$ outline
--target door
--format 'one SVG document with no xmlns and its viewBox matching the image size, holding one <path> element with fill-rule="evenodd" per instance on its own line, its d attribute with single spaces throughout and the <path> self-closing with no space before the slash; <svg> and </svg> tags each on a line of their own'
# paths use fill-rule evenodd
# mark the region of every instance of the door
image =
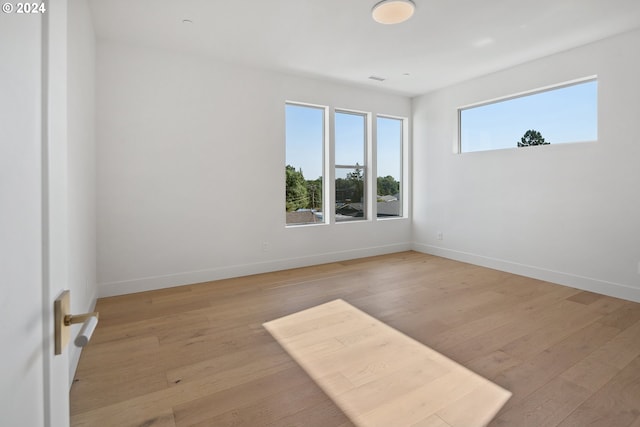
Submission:
<svg viewBox="0 0 640 427">
<path fill-rule="evenodd" d="M 2 374 L 0 402 L 0 412 L 7 426 L 39 426 L 44 424 L 44 356 L 43 350 L 44 320 L 42 241 L 43 236 L 42 217 L 42 182 L 41 171 L 42 149 L 41 84 L 41 37 L 42 21 L 41 17 L 23 16 L 6 13 L 0 14 L 0 120 L 0 145 L 0 274 L 1 286 L 0 311 L 6 320 L 0 328 L 3 343 L 0 367 Z"/>
<path fill-rule="evenodd" d="M 62 427 L 69 425 L 69 361 L 67 355 L 53 356 L 53 301 L 63 286 L 64 274 L 56 265 L 65 265 L 66 252 L 56 255 L 65 240 L 58 237 L 64 234 L 65 211 L 50 196 L 65 196 L 58 187 L 64 176 L 58 176 L 65 166 L 55 146 L 64 136 L 66 108 L 56 110 L 65 103 L 66 83 L 65 55 L 58 56 L 66 50 L 66 1 L 56 0 L 54 11 L 47 2 L 45 13 L 20 14 L 5 4 L 0 15 L 0 278 L 0 310 L 3 320 L 0 332 L 2 343 L 0 357 L 0 411 L 3 425 Z"/>
<path fill-rule="evenodd" d="M 69 348 L 64 349 L 61 355 L 54 356 L 53 302 L 69 284 L 68 266 L 68 213 L 67 159 L 67 0 L 47 1 L 46 11 L 43 15 L 42 62 L 43 90 L 42 94 L 43 140 L 43 294 L 44 304 L 43 310 L 44 340 L 44 399 L 45 427 L 69 427 L 69 369 L 70 365 Z"/>
</svg>

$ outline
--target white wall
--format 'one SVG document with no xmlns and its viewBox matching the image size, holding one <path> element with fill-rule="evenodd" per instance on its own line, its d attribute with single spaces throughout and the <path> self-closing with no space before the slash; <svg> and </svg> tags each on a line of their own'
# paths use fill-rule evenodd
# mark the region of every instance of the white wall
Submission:
<svg viewBox="0 0 640 427">
<path fill-rule="evenodd" d="M 434 92 L 414 99 L 413 105 L 414 177 L 414 224 L 415 248 L 422 251 L 612 295 L 640 301 L 640 144 L 637 127 L 640 110 L 640 58 L 637 54 L 640 43 L 640 31 L 635 31 Z M 457 107 L 591 75 L 598 75 L 599 93 L 599 139 L 597 143 L 566 144 L 475 153 L 455 154 L 453 148 L 457 140 Z M 436 240 L 437 232 L 443 232 L 443 240 Z"/>
<path fill-rule="evenodd" d="M 41 78 L 42 23 L 39 15 L 18 15 L 1 13 L 0 18 L 0 118 L 0 276 L 1 283 L 0 310 L 4 320 L 0 333 L 3 351 L 0 366 L 0 417 L 3 426 L 40 426 L 44 424 L 43 340 L 42 227 L 41 143 L 42 139 Z"/>
<path fill-rule="evenodd" d="M 196 282 L 408 249 L 411 244 L 411 222 L 407 219 L 363 222 L 287 229 L 284 225 L 284 108 L 286 100 L 299 101 L 409 117 L 410 99 L 346 86 L 232 65 L 207 58 L 98 41 L 97 56 L 98 222 L 98 271 L 99 295 L 104 296 Z M 269 251 L 264 252 L 262 242 L 268 242 Z"/>
<path fill-rule="evenodd" d="M 74 313 L 81 313 L 94 310 L 97 295 L 96 256 L 96 164 L 95 119 L 95 36 L 88 4 L 86 0 L 69 0 L 68 8 L 67 73 L 67 167 L 68 193 L 67 197 L 68 209 L 68 288 L 71 292 L 71 308 Z M 74 375 L 81 352 L 77 347 L 70 345 L 70 376 Z M 79 325 L 73 329 L 73 336 L 78 333 Z"/>
</svg>

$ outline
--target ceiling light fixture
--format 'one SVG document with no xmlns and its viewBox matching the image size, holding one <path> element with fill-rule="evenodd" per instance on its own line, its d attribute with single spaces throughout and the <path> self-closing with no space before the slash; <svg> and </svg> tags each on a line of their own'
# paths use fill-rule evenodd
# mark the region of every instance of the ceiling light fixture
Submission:
<svg viewBox="0 0 640 427">
<path fill-rule="evenodd" d="M 415 3 L 410 0 L 383 0 L 375 5 L 372 10 L 372 16 L 375 21 L 382 24 L 397 24 L 406 21 L 414 14 L 415 8 Z"/>
</svg>

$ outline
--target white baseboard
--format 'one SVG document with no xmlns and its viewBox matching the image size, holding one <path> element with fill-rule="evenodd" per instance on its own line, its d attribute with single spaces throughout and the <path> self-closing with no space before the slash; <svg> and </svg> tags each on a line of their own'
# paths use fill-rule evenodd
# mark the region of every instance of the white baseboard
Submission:
<svg viewBox="0 0 640 427">
<path fill-rule="evenodd" d="M 283 270 L 340 261 L 411 250 L 413 244 L 407 243 L 380 246 L 351 250 L 326 253 L 303 257 L 282 259 L 248 264 L 227 266 L 223 267 L 158 276 L 146 277 L 128 280 L 98 284 L 98 298 L 100 298 L 159 289 L 191 284 Z"/>
<path fill-rule="evenodd" d="M 567 286 L 636 302 L 640 302 L 640 289 L 631 287 L 625 285 L 577 275 L 561 272 L 489 257 L 418 243 L 414 243 L 412 248 L 416 251 L 498 270 L 533 278 Z"/>
</svg>

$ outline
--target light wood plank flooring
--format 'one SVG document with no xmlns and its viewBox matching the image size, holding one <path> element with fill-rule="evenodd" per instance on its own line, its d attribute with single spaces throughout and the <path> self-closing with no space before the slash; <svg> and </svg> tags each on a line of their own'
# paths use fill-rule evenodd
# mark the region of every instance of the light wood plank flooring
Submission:
<svg viewBox="0 0 640 427">
<path fill-rule="evenodd" d="M 84 349 L 71 392 L 71 420 L 73 426 L 267 426 L 344 427 L 353 425 L 346 417 L 262 327 L 262 323 L 339 298 L 514 393 L 490 425 L 522 427 L 561 426 L 640 427 L 640 304 L 612 298 L 493 270 L 413 252 L 394 254 L 109 298 L 99 299 L 100 322 L 89 345 Z"/>
<path fill-rule="evenodd" d="M 511 396 L 509 392 L 451 360 L 350 305 L 343 300 L 338 299 L 262 324 L 275 339 L 354 423 L 362 427 L 385 427 L 392 426 L 485 427 Z"/>
</svg>

